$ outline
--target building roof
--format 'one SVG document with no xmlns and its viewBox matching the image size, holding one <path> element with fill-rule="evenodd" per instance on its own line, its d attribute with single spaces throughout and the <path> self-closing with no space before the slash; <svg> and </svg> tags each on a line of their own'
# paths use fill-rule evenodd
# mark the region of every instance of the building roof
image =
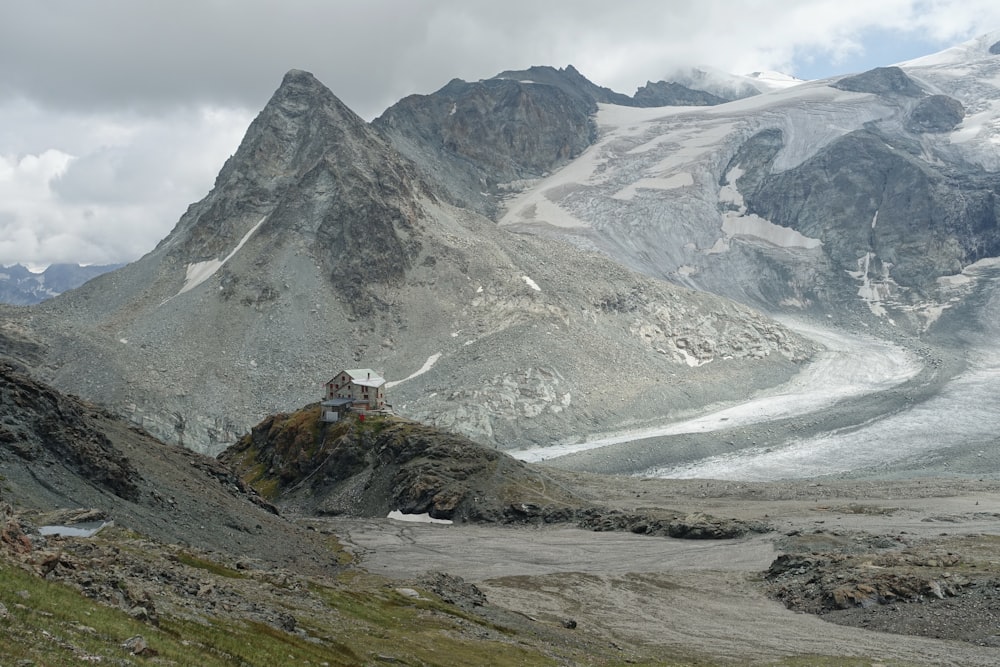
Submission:
<svg viewBox="0 0 1000 667">
<path fill-rule="evenodd" d="M 347 369 L 335 374 L 334 379 L 341 374 L 347 374 L 353 383 L 358 385 L 372 387 L 379 387 L 385 384 L 386 380 L 373 370 L 366 368 L 358 369 Z"/>
<path fill-rule="evenodd" d="M 346 398 L 335 398 L 329 400 L 323 401 L 321 404 L 322 407 L 342 407 L 348 405 L 354 404 L 354 399 Z"/>
</svg>

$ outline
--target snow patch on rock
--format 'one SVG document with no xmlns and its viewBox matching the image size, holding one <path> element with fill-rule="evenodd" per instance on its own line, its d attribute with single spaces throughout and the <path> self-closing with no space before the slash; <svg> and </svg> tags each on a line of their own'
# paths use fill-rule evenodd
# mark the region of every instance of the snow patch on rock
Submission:
<svg viewBox="0 0 1000 667">
<path fill-rule="evenodd" d="M 536 291 L 541 291 L 541 289 L 535 281 L 527 275 L 523 275 L 522 280 L 531 288 Z"/>
<path fill-rule="evenodd" d="M 813 249 L 822 246 L 821 240 L 808 237 L 793 229 L 777 225 L 754 214 L 748 214 L 744 198 L 737 188 L 736 182 L 745 172 L 737 165 L 726 174 L 725 181 L 719 192 L 719 203 L 736 208 L 727 210 L 723 214 L 722 230 L 727 239 L 737 237 L 754 238 L 782 248 L 796 248 Z"/>
<path fill-rule="evenodd" d="M 393 510 L 388 513 L 387 518 L 390 519 L 404 522 L 449 525 L 453 524 L 453 520 L 443 519 L 438 519 L 430 516 L 429 513 L 415 514 L 406 514 L 398 510 Z"/>
<path fill-rule="evenodd" d="M 266 214 L 259 222 L 248 231 L 233 250 L 222 260 L 211 260 L 188 264 L 186 270 L 185 283 L 175 297 L 189 291 L 200 285 L 212 276 L 240 250 L 267 218 Z"/>
<path fill-rule="evenodd" d="M 443 355 L 440 353 L 435 353 L 428 358 L 419 370 L 401 380 L 386 382 L 386 388 L 390 388 L 417 377 L 429 371 L 440 358 Z"/>
</svg>

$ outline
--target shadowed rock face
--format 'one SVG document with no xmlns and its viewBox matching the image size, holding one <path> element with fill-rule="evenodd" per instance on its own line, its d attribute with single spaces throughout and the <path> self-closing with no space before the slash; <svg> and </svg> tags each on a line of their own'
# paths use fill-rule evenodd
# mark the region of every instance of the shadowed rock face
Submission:
<svg viewBox="0 0 1000 667">
<path fill-rule="evenodd" d="M 989 53 L 995 55 L 1000 55 L 1000 42 L 997 42 L 989 47 Z"/>
<path fill-rule="evenodd" d="M 962 104 L 957 100 L 945 95 L 931 95 L 921 100 L 912 112 L 906 127 L 910 132 L 919 133 L 942 133 L 952 131 L 964 118 L 965 110 Z"/>
<path fill-rule="evenodd" d="M 836 88 L 847 91 L 885 95 L 895 94 L 912 97 L 918 97 L 924 94 L 923 90 L 898 67 L 881 67 L 853 76 L 843 78 L 831 85 Z"/>
<path fill-rule="evenodd" d="M 711 106 L 725 103 L 729 100 L 704 91 L 695 90 L 674 82 L 657 81 L 659 82 L 649 82 L 638 89 L 634 96 L 634 105 L 641 107 L 676 106 Z"/>
<path fill-rule="evenodd" d="M 336 424 L 319 423 L 319 406 L 310 406 L 294 413 L 271 415 L 220 456 L 220 460 L 234 468 L 246 482 L 268 492 L 273 500 L 320 514 L 341 514 L 382 517 L 395 509 L 407 514 L 425 514 L 442 519 L 485 521 L 501 521 L 512 504 L 538 501 L 546 488 L 544 474 L 500 452 L 482 446 L 458 435 L 406 420 L 380 417 L 363 422 L 350 415 Z M 572 493 L 557 487 L 547 492 L 544 499 L 550 510 L 581 506 L 582 501 Z"/>
<path fill-rule="evenodd" d="M 758 170 L 751 170 L 752 180 L 739 181 L 750 211 L 778 224 L 822 240 L 825 252 L 846 272 L 858 271 L 862 261 L 871 277 L 887 275 L 901 285 L 924 290 L 939 276 L 956 273 L 971 262 L 1000 253 L 1000 228 L 997 203 L 1000 187 L 989 174 L 975 169 L 939 169 L 903 150 L 898 139 L 891 143 L 877 132 L 864 130 L 844 136 L 796 168 L 762 178 Z"/>
<path fill-rule="evenodd" d="M 130 461 L 114 448 L 103 431 L 95 427 L 88 415 L 88 408 L 29 378 L 27 374 L 7 362 L 0 360 L 0 402 L 4 407 L 4 417 L 0 429 L 0 460 L 20 460 L 36 466 L 60 465 L 121 498 L 134 501 L 139 498 L 139 474 Z"/>
<path fill-rule="evenodd" d="M 401 152 L 424 167 L 426 177 L 440 184 L 453 201 L 489 215 L 496 214 L 496 196 L 503 184 L 523 179 L 537 178 L 578 155 L 592 143 L 595 132 L 589 117 L 597 107 L 587 91 L 567 85 L 527 82 L 506 77 L 469 83 L 456 79 L 434 94 L 408 96 L 387 110 L 372 124 L 390 138 Z"/>
</svg>

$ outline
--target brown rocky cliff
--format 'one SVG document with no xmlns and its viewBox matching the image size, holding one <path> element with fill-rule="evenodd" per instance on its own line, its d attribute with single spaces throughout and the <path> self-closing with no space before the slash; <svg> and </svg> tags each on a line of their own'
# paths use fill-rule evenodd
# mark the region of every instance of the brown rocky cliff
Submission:
<svg viewBox="0 0 1000 667">
<path fill-rule="evenodd" d="M 233 466 L 242 479 L 279 505 L 288 505 L 320 514 L 348 514 L 362 516 L 383 516 L 393 510 L 445 519 L 483 521 L 502 521 L 513 504 L 542 503 L 551 508 L 578 506 L 582 503 L 574 493 L 548 480 L 544 473 L 459 435 L 396 417 L 370 417 L 363 421 L 352 415 L 333 425 L 319 422 L 319 405 L 312 405 L 294 413 L 269 416 L 219 457 L 221 461 Z"/>
</svg>

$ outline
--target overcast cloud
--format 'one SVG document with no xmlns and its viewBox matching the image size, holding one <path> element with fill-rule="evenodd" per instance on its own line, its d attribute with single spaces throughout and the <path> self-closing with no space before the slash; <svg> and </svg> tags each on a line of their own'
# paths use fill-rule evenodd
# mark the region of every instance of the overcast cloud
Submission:
<svg viewBox="0 0 1000 667">
<path fill-rule="evenodd" d="M 289 68 L 308 69 L 366 120 L 407 94 L 432 92 L 454 77 L 473 80 L 536 64 L 575 66 L 593 81 L 627 93 L 682 66 L 708 65 L 738 74 L 767 68 L 809 77 L 858 71 L 931 52 L 1000 27 L 1000 4 L 992 0 L 760 0 L 752 3 L 733 0 L 687 0 L 457 1 L 186 0 L 136 2 L 132 0 L 4 0 L 0 7 L 0 264 L 23 263 L 38 266 L 61 261 L 100 263 L 132 260 L 151 249 L 171 228 L 188 205 L 206 194 L 223 163 Z"/>
</svg>

